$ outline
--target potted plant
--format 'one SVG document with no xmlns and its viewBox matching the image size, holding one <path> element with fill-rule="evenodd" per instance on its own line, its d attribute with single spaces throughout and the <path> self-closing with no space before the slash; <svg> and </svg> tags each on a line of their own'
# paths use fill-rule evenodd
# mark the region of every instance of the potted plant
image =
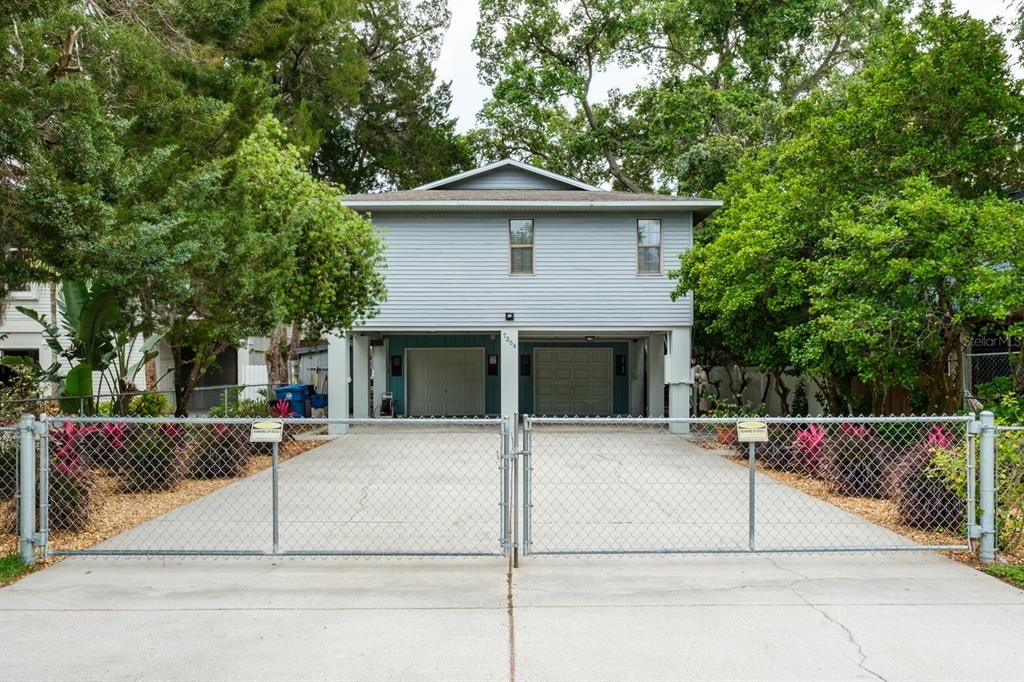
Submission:
<svg viewBox="0 0 1024 682">
<path fill-rule="evenodd" d="M 712 402 L 712 407 L 709 411 L 708 416 L 716 418 L 736 418 L 742 416 L 743 410 L 738 403 L 717 399 Z M 727 446 L 734 446 L 737 442 L 737 432 L 735 424 L 715 424 L 715 429 L 716 439 L 719 444 Z"/>
</svg>

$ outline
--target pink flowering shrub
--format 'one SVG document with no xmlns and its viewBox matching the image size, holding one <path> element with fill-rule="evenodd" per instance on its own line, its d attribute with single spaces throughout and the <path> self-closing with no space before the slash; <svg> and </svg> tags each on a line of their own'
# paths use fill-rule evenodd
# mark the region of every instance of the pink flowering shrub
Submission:
<svg viewBox="0 0 1024 682">
<path fill-rule="evenodd" d="M 794 463 L 798 469 L 814 477 L 819 478 L 823 475 L 826 430 L 823 426 L 812 424 L 807 427 L 796 431 L 793 446 L 795 452 Z"/>
<path fill-rule="evenodd" d="M 270 404 L 270 408 L 271 416 L 277 418 L 288 418 L 296 416 L 294 412 L 292 411 L 290 402 L 286 400 L 278 400 Z"/>
</svg>

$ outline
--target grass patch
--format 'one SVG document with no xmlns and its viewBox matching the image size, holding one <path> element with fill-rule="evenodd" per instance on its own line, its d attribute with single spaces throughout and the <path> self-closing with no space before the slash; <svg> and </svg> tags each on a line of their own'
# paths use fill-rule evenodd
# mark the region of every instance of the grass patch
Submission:
<svg viewBox="0 0 1024 682">
<path fill-rule="evenodd" d="M 1024 589 L 1024 565 L 1000 564 L 992 564 L 984 567 L 983 570 L 988 574 L 1003 580 L 1019 588 Z"/>
<path fill-rule="evenodd" d="M 32 570 L 32 567 L 27 565 L 22 562 L 18 554 L 13 552 L 0 557 L 0 586 L 1 586 L 13 581 L 22 575 Z"/>
</svg>

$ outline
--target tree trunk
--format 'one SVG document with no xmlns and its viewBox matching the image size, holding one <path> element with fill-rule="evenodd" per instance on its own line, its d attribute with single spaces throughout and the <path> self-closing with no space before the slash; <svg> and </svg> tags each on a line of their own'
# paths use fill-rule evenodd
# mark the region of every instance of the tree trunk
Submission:
<svg viewBox="0 0 1024 682">
<path fill-rule="evenodd" d="M 174 366 L 173 371 L 175 409 L 174 414 L 177 417 L 183 417 L 188 416 L 188 402 L 191 396 L 192 391 L 189 383 L 184 375 L 184 370 L 181 347 L 175 344 L 170 344 L 171 353 Z"/>
<path fill-rule="evenodd" d="M 775 390 L 780 402 L 780 407 L 782 414 L 788 415 L 791 412 L 789 398 L 791 391 L 785 385 L 783 379 L 784 373 L 778 370 L 773 373 L 775 380 Z"/>
<path fill-rule="evenodd" d="M 299 382 L 299 367 L 297 350 L 301 344 L 301 326 L 298 320 L 294 320 L 291 325 L 291 333 L 288 346 L 288 359 L 291 370 L 290 375 L 295 377 Z"/>
<path fill-rule="evenodd" d="M 269 347 L 267 353 L 267 359 L 268 381 L 272 384 L 282 385 L 287 383 L 288 377 L 287 357 L 282 349 L 283 342 L 285 338 L 286 330 L 285 325 L 278 325 L 272 332 L 269 339 Z"/>
</svg>

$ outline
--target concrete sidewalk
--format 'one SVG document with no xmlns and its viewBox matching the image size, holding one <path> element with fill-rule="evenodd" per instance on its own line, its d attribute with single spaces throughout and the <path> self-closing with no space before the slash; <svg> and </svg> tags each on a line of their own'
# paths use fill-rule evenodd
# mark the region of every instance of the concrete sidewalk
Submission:
<svg viewBox="0 0 1024 682">
<path fill-rule="evenodd" d="M 714 556 L 580 559 L 530 558 L 515 572 L 510 591 L 502 560 L 155 560 L 71 559 L 0 590 L 0 667 L 4 679 L 118 680 L 122 679 L 583 680 L 769 680 L 1024 680 L 1024 592 L 940 556 L 929 554 L 872 555 Z"/>
</svg>

